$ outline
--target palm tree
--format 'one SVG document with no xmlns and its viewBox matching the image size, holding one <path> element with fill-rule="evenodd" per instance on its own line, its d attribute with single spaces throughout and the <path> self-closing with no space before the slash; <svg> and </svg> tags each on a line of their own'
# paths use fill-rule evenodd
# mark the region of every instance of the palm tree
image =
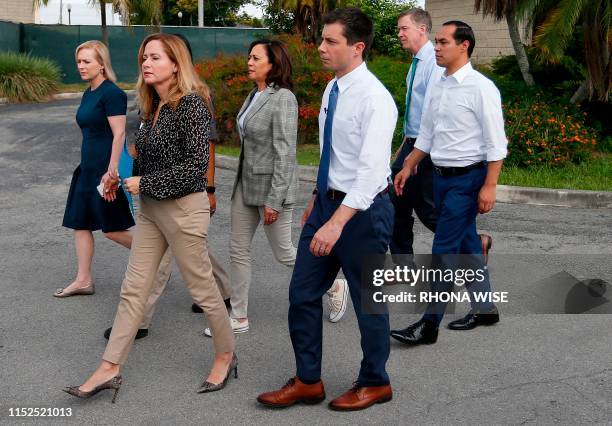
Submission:
<svg viewBox="0 0 612 426">
<path fill-rule="evenodd" d="M 277 5 L 280 9 L 293 10 L 296 22 L 296 29 L 306 40 L 316 42 L 318 37 L 321 26 L 321 21 L 324 14 L 342 4 L 344 0 L 276 0 Z"/>
<path fill-rule="evenodd" d="M 508 28 L 510 37 L 517 60 L 523 79 L 528 86 L 535 85 L 533 77 L 530 72 L 530 67 L 527 55 L 523 44 L 521 38 L 518 25 L 519 19 L 517 19 L 517 7 L 522 0 L 475 0 L 475 5 L 474 7 L 476 12 L 482 12 L 483 16 L 492 16 L 497 22 L 505 18 Z M 539 0 L 532 0 L 536 2 Z"/>
<path fill-rule="evenodd" d="M 139 13 L 140 21 L 149 23 L 152 25 L 158 25 L 160 21 L 162 7 L 161 0 L 88 0 L 92 6 L 99 6 L 101 14 L 101 32 L 102 42 L 108 46 L 109 45 L 107 24 L 106 21 L 106 4 L 112 4 L 114 10 L 118 11 L 121 15 L 125 24 L 129 26 L 132 13 Z M 49 0 L 33 0 L 33 8 L 47 5 Z"/>
<path fill-rule="evenodd" d="M 611 88 L 612 66 L 610 58 L 612 11 L 612 3 L 608 0 L 528 0 L 526 12 L 535 17 L 543 8 L 546 12 L 541 25 L 537 28 L 534 39 L 534 43 L 542 58 L 554 63 L 561 60 L 573 35 L 577 29 L 581 30 L 584 42 L 584 60 L 587 72 L 586 78 L 571 99 L 574 103 L 579 102 L 587 98 L 608 101 Z"/>
</svg>

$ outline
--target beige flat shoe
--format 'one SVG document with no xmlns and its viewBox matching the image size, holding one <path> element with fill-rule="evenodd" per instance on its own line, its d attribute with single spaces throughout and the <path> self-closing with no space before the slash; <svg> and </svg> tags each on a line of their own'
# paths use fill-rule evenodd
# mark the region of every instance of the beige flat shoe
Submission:
<svg viewBox="0 0 612 426">
<path fill-rule="evenodd" d="M 76 290 L 68 291 L 62 288 L 58 288 L 53 295 L 55 297 L 62 298 L 69 297 L 77 295 L 94 295 L 95 291 L 94 285 L 92 281 L 88 286 L 75 289 Z"/>
</svg>

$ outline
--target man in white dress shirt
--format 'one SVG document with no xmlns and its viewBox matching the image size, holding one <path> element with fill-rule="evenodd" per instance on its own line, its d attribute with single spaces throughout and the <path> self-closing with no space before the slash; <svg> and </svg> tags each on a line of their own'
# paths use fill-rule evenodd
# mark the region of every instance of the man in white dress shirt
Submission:
<svg viewBox="0 0 612 426">
<path fill-rule="evenodd" d="M 429 154 L 434 165 L 434 194 L 438 219 L 433 245 L 434 267 L 445 269 L 458 267 L 458 254 L 466 255 L 460 261 L 467 261 L 471 269 L 483 269 L 483 279 L 475 279 L 467 285 L 472 307 L 468 315 L 461 319 L 449 323 L 448 327 L 455 330 L 469 330 L 481 325 L 490 325 L 500 321 L 497 309 L 489 299 L 478 300 L 476 295 L 488 295 L 491 291 L 488 272 L 485 268 L 481 241 L 476 231 L 476 216 L 491 211 L 496 201 L 496 187 L 503 160 L 507 153 L 507 140 L 505 136 L 500 94 L 494 83 L 472 68 L 470 58 L 476 42 L 471 27 L 460 21 L 448 21 L 436 36 L 435 52 L 437 64 L 446 69 L 440 80 L 432 88 L 415 147 L 405 161 L 403 169 L 398 173 L 394 181 L 395 190 L 401 194 L 418 163 Z M 435 343 L 446 303 L 430 303 L 422 319 L 393 337 L 407 344 Z M 431 286 L 434 292 L 451 292 L 453 283 L 435 282 Z"/>
<path fill-rule="evenodd" d="M 397 118 L 397 110 L 392 97 L 382 84 L 367 68 L 364 59 L 373 37 L 372 21 L 357 8 L 335 9 L 324 17 L 323 40 L 318 50 L 324 66 L 336 74 L 324 92 L 319 118 L 321 156 L 316 189 L 303 217 L 304 226 L 300 237 L 296 262 L 290 286 L 289 328 L 296 360 L 297 374 L 281 389 L 259 395 L 258 401 L 266 406 L 285 407 L 299 402 L 315 403 L 326 399 L 321 376 L 322 339 L 322 297 L 332 284 L 341 267 L 346 277 L 361 333 L 362 362 L 358 378 L 352 389 L 330 402 L 330 408 L 337 410 L 358 410 L 391 400 L 392 392 L 385 366 L 389 355 L 389 320 L 385 305 L 383 313 L 367 314 L 362 310 L 361 291 L 361 275 L 363 256 L 368 254 L 385 255 L 392 233 L 393 209 L 388 193 L 389 165 L 392 139 Z"/>
</svg>

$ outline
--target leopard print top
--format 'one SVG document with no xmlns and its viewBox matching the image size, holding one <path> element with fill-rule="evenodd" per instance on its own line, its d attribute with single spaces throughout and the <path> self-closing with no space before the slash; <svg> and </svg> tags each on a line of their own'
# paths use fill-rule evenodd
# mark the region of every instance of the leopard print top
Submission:
<svg viewBox="0 0 612 426">
<path fill-rule="evenodd" d="M 135 143 L 138 156 L 135 160 L 135 168 L 141 177 L 140 184 L 140 192 L 155 199 L 174 199 L 205 190 L 207 181 L 201 177 L 206 175 L 209 161 L 209 147 L 208 136 L 210 132 L 211 116 L 203 99 L 194 92 L 181 98 L 175 110 L 167 104 L 161 107 L 156 124 L 152 127 L 152 118 L 143 122 L 137 134 Z"/>
</svg>

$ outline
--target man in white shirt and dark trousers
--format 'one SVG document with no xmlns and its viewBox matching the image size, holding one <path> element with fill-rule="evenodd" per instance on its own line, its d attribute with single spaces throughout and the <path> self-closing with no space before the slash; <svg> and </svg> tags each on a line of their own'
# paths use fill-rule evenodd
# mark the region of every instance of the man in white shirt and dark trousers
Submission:
<svg viewBox="0 0 612 426">
<path fill-rule="evenodd" d="M 299 402 L 315 403 L 326 399 L 321 374 L 322 342 L 322 297 L 332 284 L 341 267 L 347 280 L 361 333 L 362 363 L 357 381 L 350 390 L 330 402 L 329 407 L 335 410 L 358 410 L 391 400 L 392 392 L 385 366 L 389 355 L 389 320 L 385 305 L 383 314 L 367 314 L 362 310 L 361 293 L 361 275 L 363 256 L 369 254 L 384 255 L 387 251 L 393 224 L 393 207 L 388 194 L 389 165 L 392 139 L 397 117 L 397 110 L 392 97 L 379 80 L 367 69 L 364 59 L 373 37 L 372 21 L 358 8 L 333 9 L 325 18 L 319 52 L 324 66 L 336 74 L 324 92 L 319 119 L 321 158 L 315 192 L 303 216 L 304 225 L 299 241 L 297 258 L 290 286 L 289 329 L 296 360 L 297 374 L 281 389 L 259 395 L 258 401 L 266 406 L 285 407 Z"/>
<path fill-rule="evenodd" d="M 471 26 L 459 21 L 450 21 L 443 24 L 441 31 L 436 36 L 435 50 L 437 63 L 446 69 L 439 82 L 433 86 L 415 147 L 405 161 L 403 169 L 395 176 L 394 185 L 398 195 L 402 193 L 416 166 L 429 154 L 434 165 L 434 194 L 438 219 L 432 250 L 434 268 L 457 268 L 459 254 L 468 259 L 471 268 L 484 270 L 484 280 L 474 280 L 467 285 L 472 307 L 468 315 L 447 325 L 452 330 L 469 330 L 481 325 L 490 325 L 499 321 L 499 314 L 494 304 L 487 300 L 476 301 L 475 294 L 487 294 L 491 291 L 488 272 L 485 266 L 481 241 L 476 230 L 476 216 L 492 211 L 496 198 L 496 187 L 503 160 L 507 153 L 507 141 L 504 130 L 500 93 L 491 81 L 472 68 L 470 58 L 476 42 Z M 441 302 L 431 302 L 421 320 L 405 329 L 392 332 L 392 337 L 406 344 L 435 343 L 446 304 Z M 432 282 L 432 292 L 450 292 L 454 283 Z"/>
</svg>

